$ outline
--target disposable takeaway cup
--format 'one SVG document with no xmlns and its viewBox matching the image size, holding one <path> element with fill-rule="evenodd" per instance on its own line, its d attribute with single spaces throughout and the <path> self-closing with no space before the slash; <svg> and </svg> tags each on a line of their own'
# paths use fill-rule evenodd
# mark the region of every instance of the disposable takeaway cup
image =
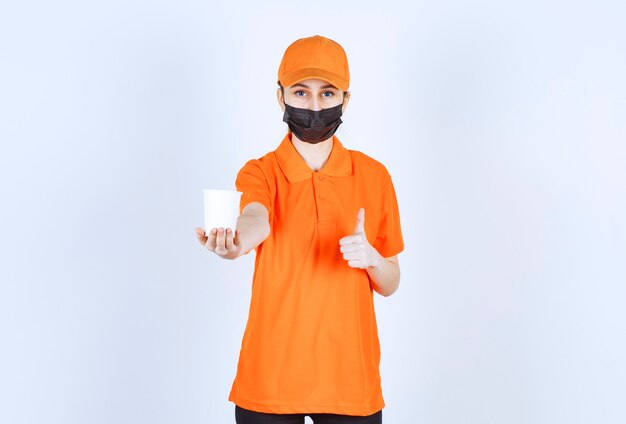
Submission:
<svg viewBox="0 0 626 424">
<path fill-rule="evenodd" d="M 229 228 L 235 232 L 237 219 L 239 215 L 239 206 L 242 193 L 238 191 L 230 190 L 208 189 L 203 189 L 204 203 L 204 216 L 205 232 L 209 232 L 213 228 Z"/>
</svg>

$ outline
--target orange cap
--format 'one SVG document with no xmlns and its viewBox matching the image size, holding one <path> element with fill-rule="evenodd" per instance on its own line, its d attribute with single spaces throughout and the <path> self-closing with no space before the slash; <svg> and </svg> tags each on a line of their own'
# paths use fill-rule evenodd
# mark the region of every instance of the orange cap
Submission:
<svg viewBox="0 0 626 424">
<path fill-rule="evenodd" d="M 311 78 L 317 78 L 328 82 L 343 91 L 348 91 L 350 77 L 347 57 L 343 48 L 336 42 L 328 38 L 318 35 L 305 38 L 301 38 L 292 43 L 286 50 L 281 61 L 278 72 L 278 82 L 284 87 L 288 87 L 300 81 Z"/>
</svg>

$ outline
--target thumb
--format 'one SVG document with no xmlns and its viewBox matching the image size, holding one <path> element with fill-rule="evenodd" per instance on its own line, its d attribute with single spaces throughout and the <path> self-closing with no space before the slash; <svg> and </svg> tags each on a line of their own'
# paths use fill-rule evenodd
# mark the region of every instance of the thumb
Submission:
<svg viewBox="0 0 626 424">
<path fill-rule="evenodd" d="M 357 214 L 356 224 L 354 232 L 356 234 L 360 233 L 364 235 L 365 231 L 364 226 L 365 212 L 364 208 L 360 208 Z"/>
</svg>

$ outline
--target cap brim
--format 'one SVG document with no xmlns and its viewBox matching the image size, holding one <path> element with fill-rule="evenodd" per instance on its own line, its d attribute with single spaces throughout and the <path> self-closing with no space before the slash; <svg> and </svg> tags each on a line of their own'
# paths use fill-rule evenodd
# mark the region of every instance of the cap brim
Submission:
<svg viewBox="0 0 626 424">
<path fill-rule="evenodd" d="M 313 78 L 320 79 L 329 83 L 343 91 L 348 91 L 349 82 L 346 79 L 325 70 L 317 68 L 302 68 L 304 69 L 299 69 L 283 77 L 281 83 L 284 87 L 288 87 L 304 80 Z"/>
</svg>

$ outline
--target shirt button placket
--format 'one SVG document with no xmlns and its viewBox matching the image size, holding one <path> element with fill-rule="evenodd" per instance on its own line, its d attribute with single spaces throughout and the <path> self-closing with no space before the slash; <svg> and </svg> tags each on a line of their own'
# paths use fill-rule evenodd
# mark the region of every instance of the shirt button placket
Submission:
<svg viewBox="0 0 626 424">
<path fill-rule="evenodd" d="M 318 203 L 318 218 L 320 222 L 324 223 L 328 223 L 331 219 L 329 206 L 326 201 L 328 198 L 326 191 L 327 188 L 325 183 L 326 181 L 326 176 L 319 174 L 315 176 L 316 182 L 316 187 Z"/>
<path fill-rule="evenodd" d="M 325 199 L 323 195 L 322 196 L 320 188 L 318 185 L 318 199 L 322 201 Z M 322 175 L 317 175 L 318 184 L 324 180 L 324 176 Z"/>
</svg>

